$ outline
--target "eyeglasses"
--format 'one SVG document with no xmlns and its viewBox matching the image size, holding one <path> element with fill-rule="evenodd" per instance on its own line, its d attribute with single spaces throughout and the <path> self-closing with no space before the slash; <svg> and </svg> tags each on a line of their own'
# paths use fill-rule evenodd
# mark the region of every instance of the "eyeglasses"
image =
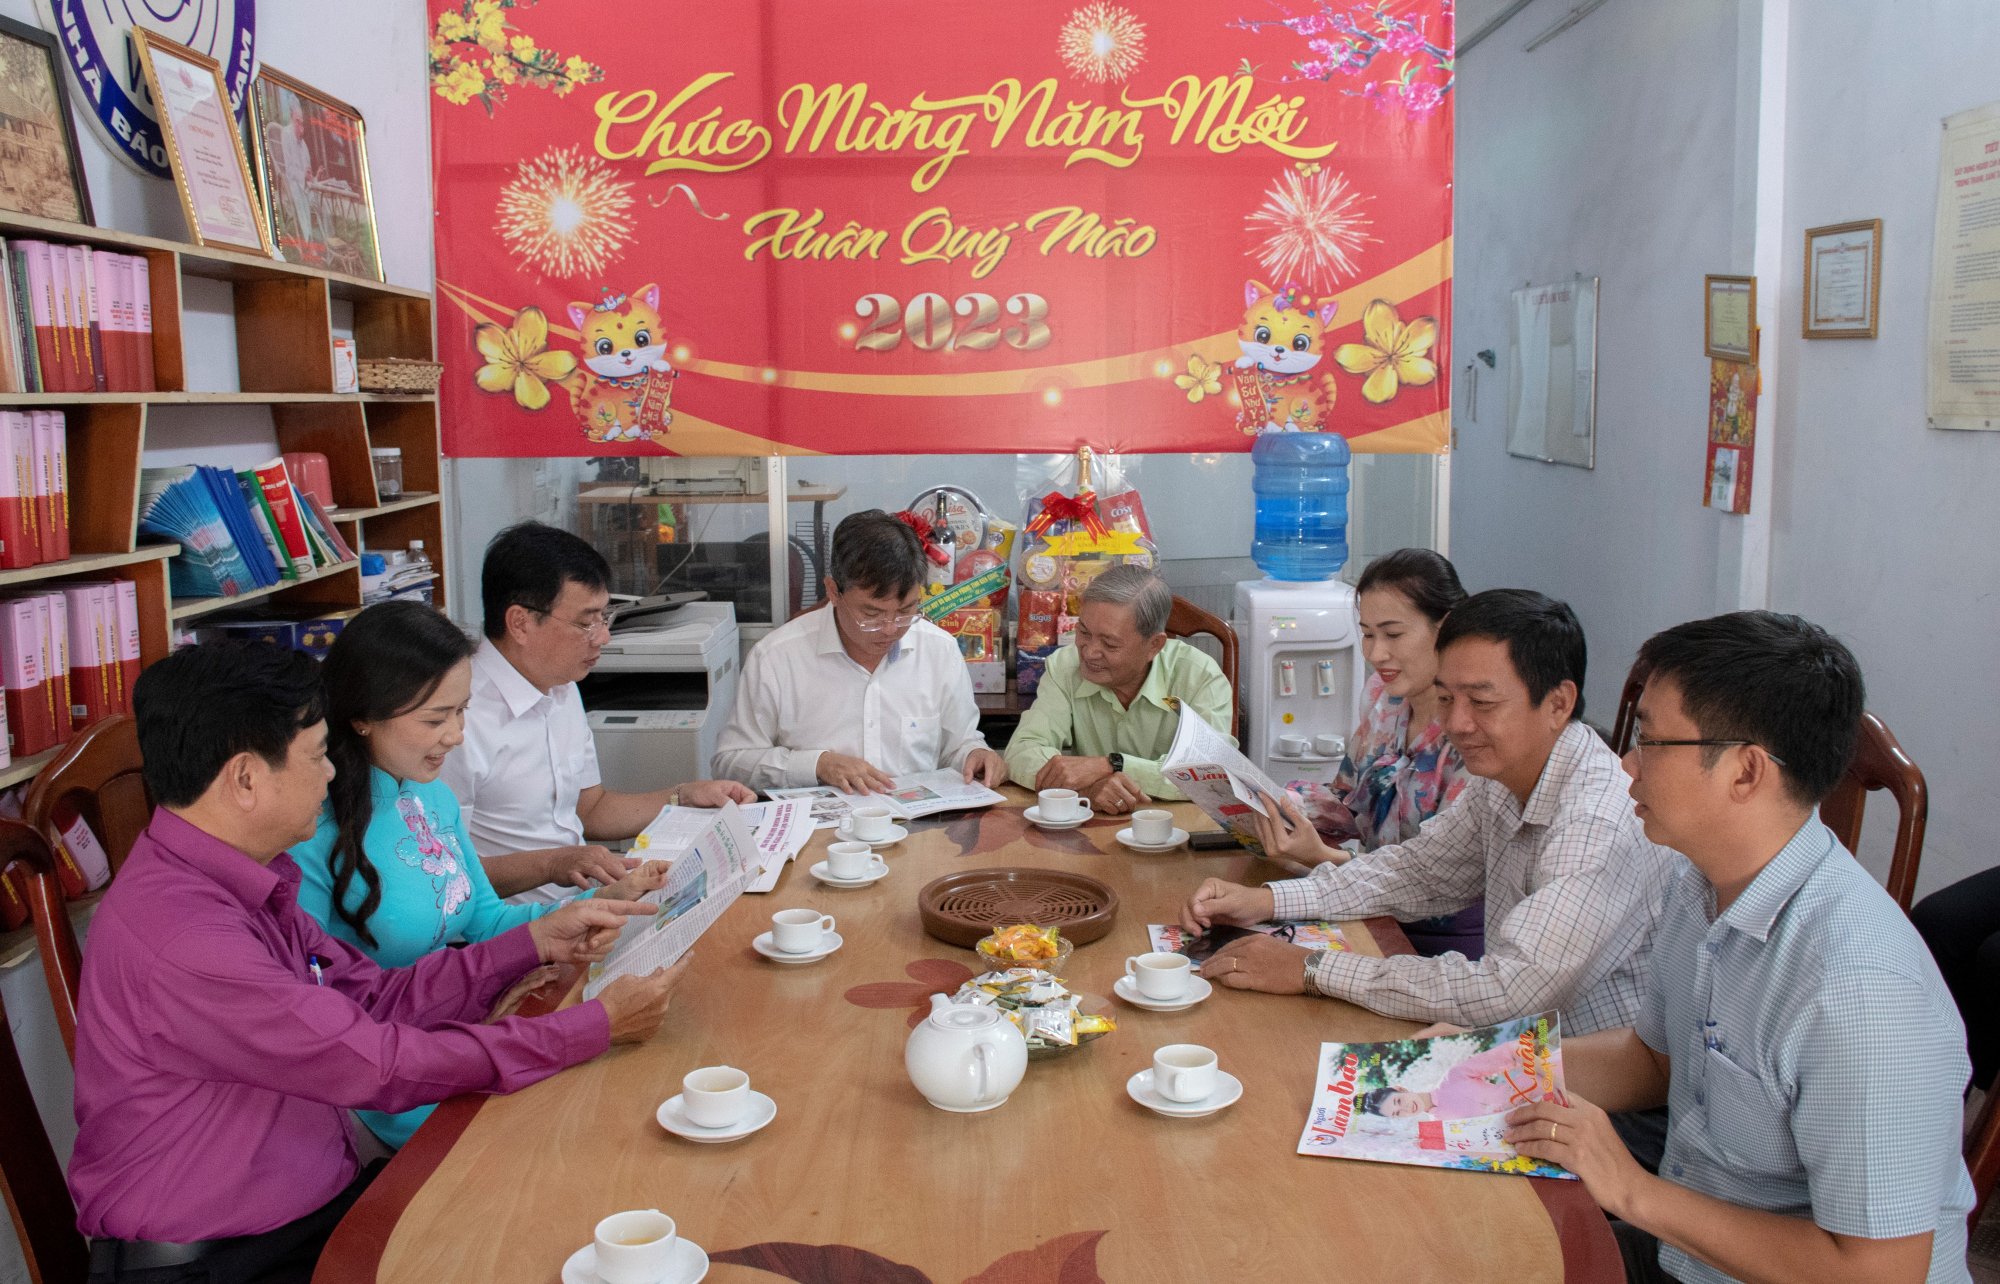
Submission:
<svg viewBox="0 0 2000 1284">
<path fill-rule="evenodd" d="M 898 630 L 907 628 L 922 617 L 921 612 L 886 615 L 865 616 L 851 615 L 851 622 L 854 628 L 862 632 L 874 633 L 890 630 Z"/>
<path fill-rule="evenodd" d="M 601 630 L 608 636 L 610 632 L 610 622 L 604 615 L 598 614 L 586 620 L 570 620 L 557 616 L 551 611 L 528 608 L 536 614 L 548 619 L 553 619 L 576 630 L 587 638 L 593 636 Z"/>
<path fill-rule="evenodd" d="M 1661 747 L 1686 746 L 1717 747 L 1750 746 L 1764 748 L 1755 741 L 1736 739 L 1639 739 L 1634 742 L 1635 749 L 1645 749 Z M 1765 754 L 1773 762 L 1782 767 L 1787 765 L 1783 759 L 1765 749 Z"/>
</svg>

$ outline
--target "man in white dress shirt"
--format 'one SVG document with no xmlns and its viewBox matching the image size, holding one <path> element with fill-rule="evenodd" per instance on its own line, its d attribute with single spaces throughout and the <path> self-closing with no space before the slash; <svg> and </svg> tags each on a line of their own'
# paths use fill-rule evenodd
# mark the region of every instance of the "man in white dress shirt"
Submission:
<svg viewBox="0 0 2000 1284">
<path fill-rule="evenodd" d="M 983 741 L 969 675 L 955 640 L 918 613 L 926 575 L 921 542 L 908 526 L 878 509 L 845 517 L 833 533 L 830 574 L 824 581 L 829 607 L 806 613 L 772 632 L 754 648 L 745 665 L 734 713 L 719 742 L 713 765 L 716 774 L 762 789 L 828 784 L 849 793 L 886 790 L 893 776 L 951 767 L 992 787 L 1007 780 L 1004 760 Z"/>
<path fill-rule="evenodd" d="M 442 776 L 462 804 L 466 825 L 496 891 L 514 899 L 552 900 L 622 876 L 629 863 L 598 844 L 634 837 L 671 801 L 702 808 L 755 800 L 752 792 L 733 782 L 698 781 L 642 793 L 620 793 L 603 788 L 592 736 L 576 683 L 590 672 L 608 638 L 609 566 L 592 546 L 569 532 L 529 521 L 504 530 L 489 544 L 481 572 L 485 640 L 474 656 L 472 694 L 465 716 L 464 743 L 446 758 Z"/>
</svg>

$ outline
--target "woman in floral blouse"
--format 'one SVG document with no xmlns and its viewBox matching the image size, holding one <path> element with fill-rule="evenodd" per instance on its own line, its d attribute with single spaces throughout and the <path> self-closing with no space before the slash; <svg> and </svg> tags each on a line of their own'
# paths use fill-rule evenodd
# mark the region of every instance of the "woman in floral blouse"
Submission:
<svg viewBox="0 0 2000 1284">
<path fill-rule="evenodd" d="M 1468 776 L 1461 760 L 1445 738 L 1438 714 L 1435 637 L 1443 618 L 1466 594 L 1450 561 L 1431 550 L 1409 547 L 1373 561 L 1358 581 L 1359 612 L 1365 657 L 1374 671 L 1365 690 L 1366 709 L 1332 786 L 1294 784 L 1324 842 L 1317 858 L 1343 863 L 1352 853 L 1336 844 L 1354 841 L 1361 852 L 1414 838 L 1423 822 L 1456 800 Z M 1476 959 L 1483 953 L 1483 903 L 1476 903 L 1453 915 L 1404 924 L 1412 944 L 1426 956 L 1455 951 Z"/>
</svg>

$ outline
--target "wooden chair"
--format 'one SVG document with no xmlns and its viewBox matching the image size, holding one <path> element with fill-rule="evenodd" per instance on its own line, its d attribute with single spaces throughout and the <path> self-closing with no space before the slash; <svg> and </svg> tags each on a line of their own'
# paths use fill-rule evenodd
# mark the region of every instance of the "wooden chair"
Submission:
<svg viewBox="0 0 2000 1284">
<path fill-rule="evenodd" d="M 1646 676 L 1635 663 L 1625 682 L 1609 739 L 1609 747 L 1621 758 L 1630 750 L 1636 729 L 1637 703 L 1643 692 Z"/>
<path fill-rule="evenodd" d="M 0 1194 L 4 1194 L 33 1284 L 78 1284 L 88 1276 L 87 1244 L 76 1228 L 76 1213 L 65 1184 L 64 1175 L 37 1111 L 4 1010 L 0 1010 L 0 1132 Z M 53 855 L 37 831 L 21 821 L 0 818 L 0 869 L 24 857 L 31 867 L 46 871 L 53 882 Z"/>
<path fill-rule="evenodd" d="M 1928 802 L 1924 775 L 1883 722 L 1872 713 L 1863 713 L 1855 754 L 1840 782 L 1820 804 L 1820 816 L 1850 852 L 1857 851 L 1861 834 L 1866 793 L 1887 789 L 1898 805 L 1899 818 L 1885 889 L 1906 913 L 1911 907 L 1927 820 Z"/>
<path fill-rule="evenodd" d="M 1219 664 L 1231 687 L 1232 695 L 1231 721 L 1228 730 L 1232 736 L 1237 735 L 1241 719 L 1241 696 L 1238 681 L 1238 640 L 1231 626 L 1220 618 L 1180 597 L 1175 595 L 1165 630 L 1170 637 L 1183 638 L 1195 635 L 1207 635 L 1216 639 L 1221 651 Z"/>
<path fill-rule="evenodd" d="M 31 873 L 29 900 L 46 980 L 67 1049 L 74 1060 L 77 990 L 80 979 L 80 953 L 65 901 L 53 867 L 53 849 L 61 842 L 54 815 L 65 803 L 87 821 L 105 849 L 114 877 L 150 819 L 152 802 L 143 780 L 135 720 L 126 714 L 99 721 L 78 735 L 37 776 L 24 799 L 23 818 L 45 840 L 44 853 L 50 862 L 45 872 Z M 37 858 L 23 854 L 23 861 L 33 872 Z"/>
</svg>

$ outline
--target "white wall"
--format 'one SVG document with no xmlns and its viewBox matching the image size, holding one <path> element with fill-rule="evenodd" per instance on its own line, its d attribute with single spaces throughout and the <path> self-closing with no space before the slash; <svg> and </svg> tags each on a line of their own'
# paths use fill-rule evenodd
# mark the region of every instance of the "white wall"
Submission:
<svg viewBox="0 0 2000 1284">
<path fill-rule="evenodd" d="M 1700 507 L 1707 371 L 1698 329 L 1689 341 L 1702 272 L 1749 271 L 1735 265 L 1738 17 L 1736 0 L 1680 0 L 1667 4 L 1614 0 L 1530 55 L 1521 47 L 1572 7 L 1561 0 L 1538 0 L 1459 62 L 1453 355 L 1460 410 L 1452 492 L 1452 558 L 1469 590 L 1526 586 L 1570 602 L 1590 643 L 1586 712 L 1607 726 L 1637 643 L 1662 626 L 1727 609 L 1715 586 L 1729 518 Z M 1601 277 L 1596 467 L 1589 471 L 1515 458 L 1505 452 L 1510 291 L 1578 274 Z M 1500 355 L 1499 369 L 1479 368 L 1478 420 L 1465 419 L 1465 365 L 1483 348 Z"/>
<path fill-rule="evenodd" d="M 395 284 L 428 288 L 432 281 L 424 8 L 404 0 L 343 0 L 337 34 L 331 34 L 321 7 L 290 1 L 259 6 L 258 50 L 262 60 L 357 107 L 366 118 L 372 186 L 386 276 Z M 67 1060 L 55 1031 L 37 961 L 0 973 L 0 994 L 53 1138 L 65 1160 L 73 1137 Z M 180 408 L 150 417 L 147 462 L 258 463 L 276 449 L 268 414 L 255 408 Z M 180 207 L 171 183 L 142 176 L 111 155 L 87 121 L 76 119 L 98 225 L 179 240 L 188 238 Z M 235 349 L 224 288 L 203 282 L 191 302 L 188 362 L 192 388 L 235 388 Z M 0 1284 L 27 1279 L 10 1227 L 0 1228 Z M 43 28 L 33 0 L 0 0 L 0 15 Z"/>
<path fill-rule="evenodd" d="M 2000 506 L 1993 501 L 2000 470 L 2000 434 L 1933 431 L 1924 423 L 1925 361 L 1941 117 L 2000 99 L 1993 52 L 2000 47 L 2000 6 L 1989 0 L 1931 0 L 1916 21 L 1909 5 L 1812 4 L 1810 17 L 1794 24 L 1784 219 L 1796 261 L 1806 227 L 1875 217 L 1884 220 L 1879 339 L 1804 342 L 1793 319 L 1780 333 L 1780 424 L 1772 578 L 1773 604 L 1824 623 L 1854 646 L 1868 679 L 1870 707 L 1886 721 L 1927 776 L 1932 808 L 1919 885 L 1920 894 L 1996 863 L 1990 794 L 2000 750 L 2000 724 L 1988 713 L 2000 639 Z M 1800 316 L 1798 264 L 1779 297 L 1782 317 Z M 1868 861 L 1881 870 L 1879 843 Z"/>
</svg>

